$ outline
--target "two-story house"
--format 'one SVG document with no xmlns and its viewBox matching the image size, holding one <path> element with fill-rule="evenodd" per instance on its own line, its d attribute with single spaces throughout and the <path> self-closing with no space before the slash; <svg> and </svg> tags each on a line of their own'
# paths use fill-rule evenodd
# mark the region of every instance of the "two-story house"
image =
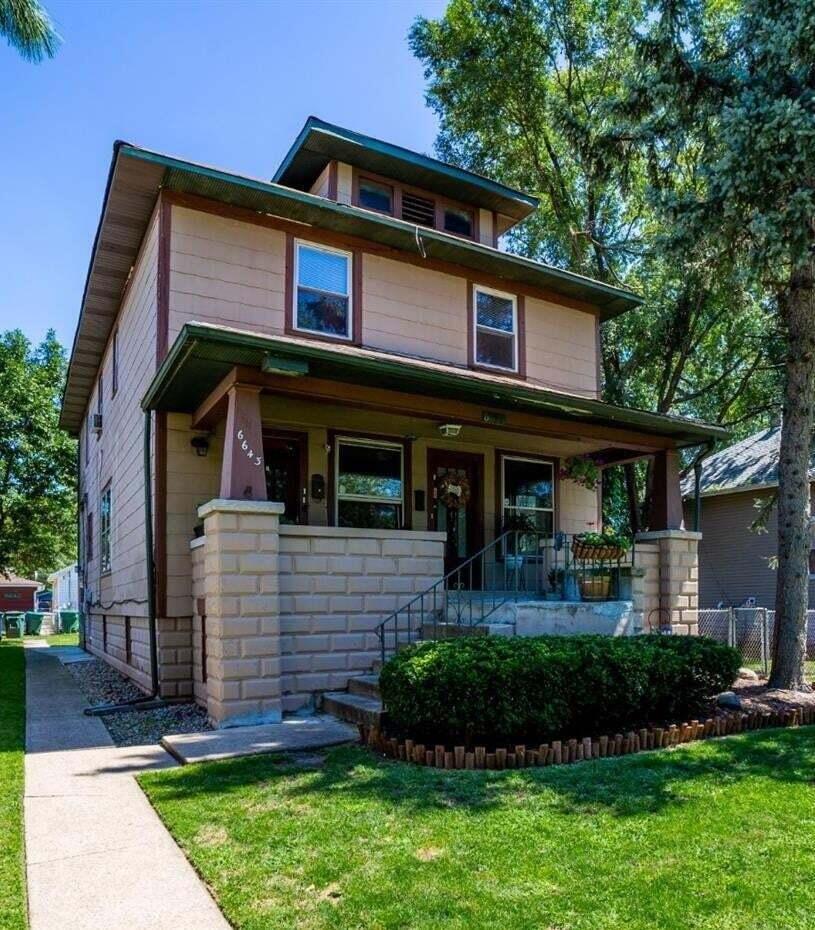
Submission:
<svg viewBox="0 0 815 930">
<path fill-rule="evenodd" d="M 371 668 L 390 629 L 394 644 L 418 634 L 449 591 L 490 594 L 494 603 L 550 600 L 572 534 L 601 527 L 599 492 L 561 475 L 562 463 L 582 455 L 602 466 L 651 456 L 656 464 L 651 532 L 637 542 L 631 591 L 616 590 L 628 632 L 660 626 L 695 631 L 696 536 L 683 530 L 677 463 L 680 449 L 707 441 L 722 431 L 696 422 L 612 406 L 600 401 L 600 325 L 639 304 L 633 293 L 500 250 L 498 238 L 536 209 L 536 198 L 429 157 L 310 118 L 271 181 L 247 177 L 116 142 L 70 362 L 61 423 L 80 440 L 81 564 L 88 647 L 147 689 L 172 697 L 196 697 L 218 725 L 270 720 L 313 705 L 318 695 Z M 473 597 L 476 607 L 476 623 L 489 612 Z"/>
</svg>

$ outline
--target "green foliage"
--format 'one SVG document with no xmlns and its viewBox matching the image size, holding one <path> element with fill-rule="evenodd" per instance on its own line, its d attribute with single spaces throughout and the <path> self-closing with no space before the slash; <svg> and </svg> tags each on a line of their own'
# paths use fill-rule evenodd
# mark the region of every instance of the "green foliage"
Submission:
<svg viewBox="0 0 815 930">
<path fill-rule="evenodd" d="M 35 0 L 0 0 L 0 34 L 6 37 L 9 45 L 17 49 L 21 56 L 29 61 L 40 62 L 44 57 L 53 58 L 60 43 L 60 38 L 44 8 Z"/>
<path fill-rule="evenodd" d="M 627 536 L 612 527 L 607 527 L 601 532 L 587 532 L 576 535 L 574 540 L 581 542 L 585 545 L 591 547 L 611 547 L 620 549 L 627 551 L 631 546 L 631 539 Z"/>
<path fill-rule="evenodd" d="M 5 930 L 25 930 L 27 923 L 23 829 L 23 796 L 25 729 L 25 666 L 23 650 L 19 644 L 0 641 L 0 822 L 3 826 L 0 837 L 0 926 Z"/>
<path fill-rule="evenodd" d="M 741 660 L 736 650 L 706 638 L 650 635 L 634 637 L 579 636 L 522 638 L 467 637 L 422 644 L 405 649 L 385 664 L 380 674 L 380 689 L 394 729 L 428 743 L 499 745 L 534 744 L 553 738 L 598 735 L 651 723 L 680 722 L 703 710 L 712 696 L 733 684 Z"/>
<path fill-rule="evenodd" d="M 66 368 L 64 352 L 51 331 L 40 346 L 33 347 L 18 329 L 0 334 L 0 572 L 14 572 L 31 577 L 35 571 L 49 572 L 75 560 L 76 524 L 75 500 L 76 472 L 76 442 L 58 428 L 59 406 Z"/>
<path fill-rule="evenodd" d="M 601 478 L 601 472 L 596 462 L 588 456 L 574 456 L 564 460 L 560 470 L 561 479 L 571 480 L 590 490 L 595 490 Z"/>
<path fill-rule="evenodd" d="M 765 424 L 779 404 L 782 346 L 777 333 L 775 296 L 715 228 L 698 228 L 695 235 L 675 235 L 673 216 L 665 212 L 655 190 L 669 188 L 677 197 L 694 198 L 705 188 L 705 149 L 696 133 L 678 133 L 662 148 L 644 146 L 642 132 L 622 115 L 619 106 L 639 65 L 636 33 L 646 34 L 653 19 L 652 4 L 638 0 L 514 0 L 452 0 L 439 20 L 417 19 L 409 37 L 412 50 L 423 64 L 428 81 L 427 100 L 441 121 L 436 149 L 443 158 L 536 194 L 542 201 L 537 212 L 507 236 L 508 249 L 602 280 L 630 287 L 644 296 L 643 306 L 603 325 L 604 398 L 611 402 L 666 413 L 677 413 L 731 426 L 734 440 Z M 604 488 L 605 519 L 632 532 L 647 513 L 648 469 L 631 465 L 612 469 Z"/>
</svg>

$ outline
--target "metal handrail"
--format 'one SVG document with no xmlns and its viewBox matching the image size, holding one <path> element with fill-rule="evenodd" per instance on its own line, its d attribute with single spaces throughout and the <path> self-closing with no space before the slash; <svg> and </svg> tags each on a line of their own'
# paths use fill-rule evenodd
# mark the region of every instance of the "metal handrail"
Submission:
<svg viewBox="0 0 815 930">
<path fill-rule="evenodd" d="M 571 537 L 564 533 L 545 533 L 535 530 L 506 530 L 476 553 L 385 618 L 376 628 L 383 663 L 390 648 L 394 654 L 420 637 L 438 638 L 438 633 L 457 634 L 481 625 L 502 606 L 525 597 L 536 597 L 560 587 L 565 601 L 579 600 L 578 584 L 593 576 L 609 574 L 616 568 L 613 593 L 590 599 L 601 600 L 620 596 L 619 568 L 633 564 L 633 548 L 630 557 L 613 562 L 586 563 L 574 558 L 571 551 Z M 489 572 L 490 568 L 501 571 L 490 583 Z M 554 571 L 555 583 L 549 576 Z"/>
</svg>

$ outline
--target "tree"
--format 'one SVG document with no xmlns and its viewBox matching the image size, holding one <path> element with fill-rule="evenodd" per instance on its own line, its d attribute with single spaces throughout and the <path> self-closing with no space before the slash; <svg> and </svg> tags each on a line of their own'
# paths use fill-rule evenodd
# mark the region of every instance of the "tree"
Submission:
<svg viewBox="0 0 815 930">
<path fill-rule="evenodd" d="M 39 347 L 33 347 L 19 329 L 0 334 L 0 573 L 14 572 L 30 577 L 35 571 L 49 572 L 76 559 L 76 442 L 58 428 L 59 407 L 66 371 L 65 354 L 51 330 Z"/>
<path fill-rule="evenodd" d="M 60 43 L 60 39 L 46 11 L 36 0 L 0 0 L 0 34 L 6 37 L 8 44 L 17 49 L 21 56 L 28 61 L 39 62 L 45 57 L 53 58 Z"/>
<path fill-rule="evenodd" d="M 815 65 L 815 5 L 809 0 L 657 0 L 650 23 L 638 40 L 638 65 L 624 105 L 636 118 L 634 129 L 655 158 L 676 148 L 690 134 L 700 147 L 699 182 L 691 192 L 659 187 L 662 212 L 672 222 L 676 241 L 692 242 L 714 235 L 732 252 L 742 254 L 757 278 L 775 295 L 778 333 L 783 341 L 783 417 L 779 463 L 776 628 L 770 686 L 808 690 L 804 676 L 809 553 L 811 546 L 809 464 L 812 446 L 815 389 Z"/>
<path fill-rule="evenodd" d="M 778 343 L 773 337 L 772 304 L 733 251 L 722 245 L 715 231 L 678 241 L 664 212 L 656 208 L 648 193 L 657 182 L 685 193 L 696 188 L 701 150 L 691 134 L 660 154 L 641 144 L 641 137 L 621 135 L 616 105 L 637 63 L 631 29 L 648 26 L 646 3 L 633 0 L 452 0 L 441 20 L 417 19 L 410 33 L 411 48 L 424 65 L 428 82 L 427 101 L 441 119 L 436 148 L 442 158 L 540 195 L 541 208 L 507 237 L 509 249 L 612 283 L 628 285 L 645 296 L 643 307 L 603 326 L 604 395 L 607 400 L 664 412 L 677 412 L 734 425 L 737 434 L 748 432 L 778 399 Z M 648 511 L 648 469 L 629 466 L 606 473 L 606 517 L 637 532 Z M 735 297 L 743 311 L 736 316 L 730 311 Z"/>
</svg>

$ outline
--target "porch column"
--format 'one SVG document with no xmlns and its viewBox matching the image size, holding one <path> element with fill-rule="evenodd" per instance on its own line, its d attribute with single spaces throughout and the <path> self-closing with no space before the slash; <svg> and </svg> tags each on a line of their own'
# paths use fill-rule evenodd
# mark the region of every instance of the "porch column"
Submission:
<svg viewBox="0 0 815 930">
<path fill-rule="evenodd" d="M 680 483 L 679 456 L 677 450 L 665 450 L 655 454 L 653 462 L 651 498 L 649 521 L 649 531 L 672 530 L 684 530 L 684 522 Z"/>
<path fill-rule="evenodd" d="M 234 383 L 227 392 L 227 412 L 220 491 L 220 499 L 267 501 L 260 406 L 260 387 Z"/>
</svg>

